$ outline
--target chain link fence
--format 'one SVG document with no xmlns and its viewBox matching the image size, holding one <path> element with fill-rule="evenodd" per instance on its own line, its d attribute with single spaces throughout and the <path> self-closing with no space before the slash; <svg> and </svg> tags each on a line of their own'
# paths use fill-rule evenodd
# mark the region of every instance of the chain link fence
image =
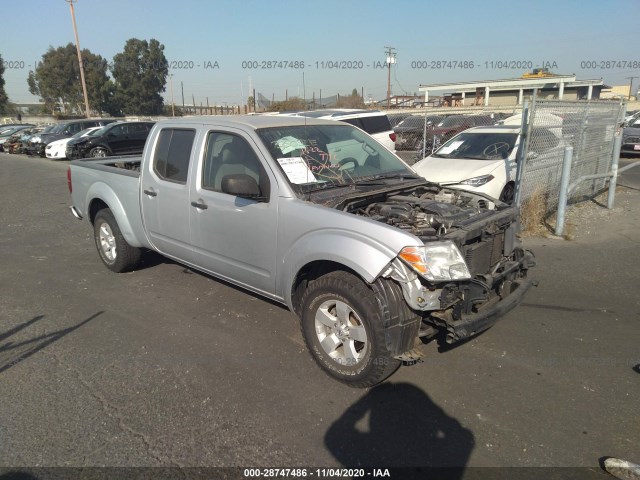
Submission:
<svg viewBox="0 0 640 480">
<path fill-rule="evenodd" d="M 528 131 L 522 156 L 523 160 L 520 189 L 520 198 L 523 203 L 529 201 L 543 202 L 547 213 L 552 212 L 557 208 L 560 191 L 560 183 L 563 159 L 566 147 L 572 147 L 573 151 L 570 179 L 571 183 L 582 176 L 606 174 L 610 169 L 614 152 L 614 141 L 617 129 L 624 119 L 625 104 L 621 102 L 601 101 L 580 101 L 538 100 L 534 99 L 530 107 Z M 603 178 L 580 182 L 570 193 L 568 198 L 569 202 L 591 197 L 604 189 L 607 180 Z"/>
<path fill-rule="evenodd" d="M 398 113 L 396 110 L 387 112 L 396 136 L 395 148 L 402 158 L 410 158 L 414 161 L 429 155 L 442 144 L 459 133 L 471 127 L 493 125 L 505 119 L 521 112 L 521 106 L 499 107 L 456 107 L 454 112 L 451 107 L 419 109 L 413 112 Z"/>
</svg>

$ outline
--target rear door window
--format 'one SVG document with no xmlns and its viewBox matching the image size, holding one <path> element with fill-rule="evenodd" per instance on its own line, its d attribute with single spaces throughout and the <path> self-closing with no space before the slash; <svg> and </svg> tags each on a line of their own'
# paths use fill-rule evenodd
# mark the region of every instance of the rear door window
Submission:
<svg viewBox="0 0 640 480">
<path fill-rule="evenodd" d="M 160 132 L 154 155 L 153 167 L 156 174 L 165 180 L 186 185 L 188 174 L 189 164 L 193 145 L 195 137 L 195 130 L 189 129 L 167 128 Z"/>
<path fill-rule="evenodd" d="M 380 115 L 378 116 L 363 117 L 359 120 L 361 120 L 363 126 L 364 126 L 363 130 L 370 134 L 380 133 L 385 132 L 392 130 L 391 125 L 386 115 Z"/>
<path fill-rule="evenodd" d="M 346 123 L 348 123 L 361 129 L 370 134 L 373 134 L 391 131 L 392 129 L 389 119 L 386 115 L 379 115 L 375 116 L 369 116 L 340 120 Z"/>
</svg>

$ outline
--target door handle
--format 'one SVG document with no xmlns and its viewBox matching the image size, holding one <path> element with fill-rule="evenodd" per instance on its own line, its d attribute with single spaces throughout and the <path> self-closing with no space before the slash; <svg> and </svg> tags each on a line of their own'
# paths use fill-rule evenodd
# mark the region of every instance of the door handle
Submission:
<svg viewBox="0 0 640 480">
<path fill-rule="evenodd" d="M 149 196 L 153 197 L 157 196 L 157 192 L 156 192 L 152 190 L 145 189 L 144 191 L 143 189 L 143 193 Z"/>
<path fill-rule="evenodd" d="M 208 208 L 208 206 L 206 204 L 202 203 L 200 203 L 192 201 L 191 203 L 191 207 L 192 206 L 199 209 L 203 209 L 203 210 Z"/>
</svg>

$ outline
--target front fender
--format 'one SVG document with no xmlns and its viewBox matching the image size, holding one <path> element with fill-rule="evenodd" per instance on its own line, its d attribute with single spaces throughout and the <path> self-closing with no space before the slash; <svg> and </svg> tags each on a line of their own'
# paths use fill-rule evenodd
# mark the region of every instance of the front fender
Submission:
<svg viewBox="0 0 640 480">
<path fill-rule="evenodd" d="M 291 288 L 295 281 L 297 275 L 304 266 L 317 261 L 325 261 L 334 262 L 345 266 L 352 270 L 368 283 L 373 283 L 393 259 L 397 256 L 398 252 L 373 238 L 356 232 L 339 229 L 324 228 L 306 234 L 293 243 L 283 259 L 283 266 L 278 284 L 282 294 L 288 306 L 293 310 Z"/>
<path fill-rule="evenodd" d="M 100 200 L 105 203 L 112 212 L 115 218 L 119 228 L 127 243 L 133 247 L 144 247 L 145 243 L 142 238 L 138 238 L 138 235 L 127 214 L 127 211 L 119 197 L 110 186 L 103 182 L 94 182 L 90 187 L 87 192 L 85 205 L 87 206 L 87 218 L 89 218 L 93 202 Z M 134 202 L 138 204 L 138 208 L 130 211 L 139 212 L 139 201 L 136 188 L 126 199 L 127 202 Z"/>
</svg>

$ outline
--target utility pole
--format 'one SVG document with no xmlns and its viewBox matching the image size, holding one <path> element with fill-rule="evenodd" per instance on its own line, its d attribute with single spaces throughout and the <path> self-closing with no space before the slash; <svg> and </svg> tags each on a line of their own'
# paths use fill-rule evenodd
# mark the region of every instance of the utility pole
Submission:
<svg viewBox="0 0 640 480">
<path fill-rule="evenodd" d="M 386 50 L 386 60 L 388 71 L 388 77 L 387 100 L 387 109 L 391 108 L 390 107 L 391 87 L 390 79 L 391 65 L 396 62 L 396 55 L 395 48 L 391 47 L 385 46 Z"/>
<path fill-rule="evenodd" d="M 83 63 L 81 53 L 79 42 L 75 17 L 74 8 L 73 4 L 78 0 L 65 0 L 69 2 L 76 44 L 77 54 L 79 63 L 80 75 L 83 92 L 86 111 L 86 117 L 89 118 L 90 116 L 90 111 L 86 86 L 85 80 Z"/>
<path fill-rule="evenodd" d="M 171 99 L 172 117 L 175 117 L 174 96 L 173 93 L 173 84 L 172 80 L 173 74 L 169 74 L 170 78 L 170 87 Z"/>
<path fill-rule="evenodd" d="M 640 77 L 634 76 L 636 77 L 625 77 L 626 79 L 630 79 L 629 89 L 628 98 L 630 101 L 632 94 L 632 84 L 634 79 L 640 78 Z"/>
<path fill-rule="evenodd" d="M 181 89 L 182 99 L 182 103 L 183 113 L 185 108 L 184 96 L 184 92 L 183 83 L 181 80 Z"/>
</svg>

